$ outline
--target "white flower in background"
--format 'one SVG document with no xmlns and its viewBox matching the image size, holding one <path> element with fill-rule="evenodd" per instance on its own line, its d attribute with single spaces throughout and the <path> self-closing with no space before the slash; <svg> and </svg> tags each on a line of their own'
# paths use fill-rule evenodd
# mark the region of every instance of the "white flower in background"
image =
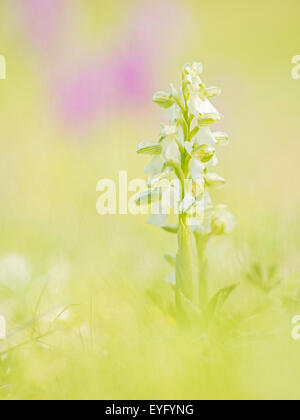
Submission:
<svg viewBox="0 0 300 420">
<path fill-rule="evenodd" d="M 225 207 L 219 207 L 214 210 L 212 214 L 212 233 L 216 235 L 221 235 L 225 233 L 231 233 L 234 229 L 236 225 L 236 223 L 235 219 L 231 213 L 227 211 Z"/>
<path fill-rule="evenodd" d="M 29 262 L 25 258 L 18 254 L 8 254 L 0 258 L 0 285 L 4 286 L 9 289 L 15 292 L 25 287 L 29 284 L 31 277 L 31 268 Z"/>
</svg>

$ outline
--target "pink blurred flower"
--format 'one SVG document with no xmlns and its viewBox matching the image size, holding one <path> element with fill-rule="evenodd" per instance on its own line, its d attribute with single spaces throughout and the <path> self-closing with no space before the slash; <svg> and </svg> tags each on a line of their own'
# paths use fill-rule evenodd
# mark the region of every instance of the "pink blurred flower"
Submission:
<svg viewBox="0 0 300 420">
<path fill-rule="evenodd" d="M 27 34 L 31 42 L 42 52 L 44 48 L 54 48 L 55 43 L 62 34 L 61 32 L 63 17 L 63 10 L 65 6 L 65 0 L 21 0 L 20 3 L 21 19 Z"/>
<path fill-rule="evenodd" d="M 146 2 L 139 3 L 124 26 L 118 30 L 118 42 L 82 58 L 79 51 L 72 57 L 68 56 L 67 51 L 74 51 L 74 47 L 64 43 L 65 34 L 61 31 L 61 14 L 63 9 L 66 16 L 70 15 L 70 7 L 76 7 L 75 2 L 71 3 L 66 0 L 28 0 L 21 6 L 27 21 L 26 29 L 32 42 L 40 46 L 45 45 L 49 47 L 48 53 L 51 60 L 47 61 L 47 55 L 43 55 L 42 65 L 48 67 L 46 74 L 55 107 L 65 124 L 72 126 L 84 126 L 122 111 L 142 109 L 149 101 L 153 92 L 153 83 L 165 60 L 169 60 L 172 48 L 180 39 L 181 35 L 179 31 L 170 31 L 170 27 L 175 26 L 180 20 L 180 27 L 184 27 L 184 13 L 176 0 L 154 0 L 150 3 Z M 54 59 L 57 52 L 57 60 Z M 174 25 L 169 24 L 173 21 Z"/>
</svg>

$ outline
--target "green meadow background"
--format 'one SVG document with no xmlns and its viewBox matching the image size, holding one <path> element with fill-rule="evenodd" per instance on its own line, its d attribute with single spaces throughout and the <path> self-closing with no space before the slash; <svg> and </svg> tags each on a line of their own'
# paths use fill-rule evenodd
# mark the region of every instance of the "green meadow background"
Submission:
<svg viewBox="0 0 300 420">
<path fill-rule="evenodd" d="M 3 0 L 0 5 L 0 52 L 7 60 L 7 79 L 0 81 L 0 135 L 1 153 L 0 176 L 0 315 L 6 316 L 8 339 L 0 342 L 0 399 L 296 399 L 300 398 L 300 343 L 291 338 L 292 318 L 300 313 L 300 209 L 299 178 L 300 130 L 299 126 L 300 81 L 291 79 L 292 57 L 300 54 L 299 1 L 187 0 L 149 2 L 142 0 L 78 0 L 66 1 L 63 12 L 51 9 L 58 22 L 45 10 L 36 11 L 36 1 L 25 11 L 21 1 Z M 227 203 L 237 220 L 237 228 L 231 235 L 213 239 L 208 248 L 210 294 L 227 285 L 239 283 L 210 331 L 181 332 L 172 316 L 173 292 L 163 280 L 170 270 L 162 255 L 176 251 L 176 237 L 147 224 L 147 216 L 99 216 L 96 211 L 96 183 L 102 178 L 118 179 L 119 170 L 127 170 L 129 179 L 142 176 L 147 159 L 135 155 L 136 145 L 143 140 L 157 138 L 163 115 L 151 102 L 153 92 L 179 82 L 182 65 L 190 61 L 203 61 L 205 82 L 222 87 L 222 95 L 213 102 L 225 117 L 218 128 L 230 133 L 231 144 L 220 152 L 219 171 L 227 180 L 226 187 L 215 195 L 214 200 Z M 85 99 L 85 82 L 79 95 L 71 95 L 66 103 L 59 95 L 85 63 L 90 63 L 91 96 L 103 77 L 111 87 L 97 93 L 96 99 Z M 131 91 L 131 71 L 119 91 L 112 69 L 129 56 L 138 68 L 142 61 L 143 69 L 135 97 Z M 57 34 L 50 34 L 57 23 Z"/>
</svg>

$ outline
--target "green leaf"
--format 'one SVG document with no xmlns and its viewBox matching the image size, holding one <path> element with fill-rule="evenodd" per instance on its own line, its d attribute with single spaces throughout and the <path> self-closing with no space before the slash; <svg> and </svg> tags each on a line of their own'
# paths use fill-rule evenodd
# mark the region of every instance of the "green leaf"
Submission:
<svg viewBox="0 0 300 420">
<path fill-rule="evenodd" d="M 247 279 L 252 285 L 260 290 L 266 294 L 268 294 L 277 287 L 278 287 L 280 283 L 280 279 L 276 278 L 277 269 L 276 265 L 272 265 L 267 269 L 265 269 L 258 263 L 252 265 L 251 269 L 246 275 Z"/>
<path fill-rule="evenodd" d="M 198 268 L 198 262 L 197 249 L 194 235 L 190 231 L 185 225 L 183 221 L 180 220 L 178 237 L 179 247 L 176 260 L 176 283 L 177 287 L 191 302 L 197 306 L 199 302 Z"/>
<path fill-rule="evenodd" d="M 177 288 L 176 289 L 176 302 L 180 312 L 184 319 L 193 322 L 197 321 L 198 322 L 201 320 L 202 314 L 201 310 L 189 299 Z"/>
<path fill-rule="evenodd" d="M 221 289 L 221 290 L 218 291 L 210 301 L 208 305 L 207 312 L 208 316 L 212 316 L 218 311 L 219 311 L 229 297 L 239 284 L 237 283 L 236 283 Z"/>
<path fill-rule="evenodd" d="M 176 265 L 176 256 L 172 254 L 165 254 L 165 256 L 164 256 L 166 261 L 173 267 L 177 266 Z"/>
<path fill-rule="evenodd" d="M 195 126 L 191 132 L 190 133 L 190 139 L 191 139 L 198 133 L 200 128 L 199 126 Z"/>
<path fill-rule="evenodd" d="M 176 234 L 178 233 L 178 225 L 164 225 L 166 226 L 162 226 L 162 229 L 169 233 Z"/>
</svg>

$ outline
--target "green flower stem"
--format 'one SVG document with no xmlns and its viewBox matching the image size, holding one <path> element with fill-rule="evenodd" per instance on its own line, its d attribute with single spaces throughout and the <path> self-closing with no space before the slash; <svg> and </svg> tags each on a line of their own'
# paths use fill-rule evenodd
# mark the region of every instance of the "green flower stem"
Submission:
<svg viewBox="0 0 300 420">
<path fill-rule="evenodd" d="M 201 309 L 207 305 L 209 295 L 208 284 L 207 272 L 208 264 L 206 253 L 206 249 L 209 238 L 209 235 L 203 235 L 195 233 L 197 250 L 198 262 L 198 271 L 199 293 L 199 302 Z"/>
<path fill-rule="evenodd" d="M 204 241 L 199 241 L 195 234 L 190 231 L 186 224 L 186 214 L 179 216 L 178 243 L 178 251 L 176 259 L 176 282 L 177 288 L 176 299 L 178 310 L 185 315 L 186 310 L 182 300 L 182 293 L 193 304 L 197 307 L 204 305 L 207 294 L 207 289 L 205 275 L 206 268 L 205 245 Z M 191 119 L 189 114 L 187 100 L 185 93 L 183 91 L 185 106 L 182 110 L 184 121 L 186 127 L 185 134 L 185 141 L 190 143 L 191 139 L 190 124 Z M 184 150 L 180 149 L 182 166 L 180 173 L 180 180 L 183 175 L 183 197 L 184 195 L 184 181 L 187 177 L 188 173 L 190 158 L 189 154 Z"/>
<path fill-rule="evenodd" d="M 180 217 L 178 235 L 178 250 L 176 258 L 176 279 L 177 293 L 176 300 L 180 310 L 182 313 L 182 308 L 181 293 L 192 302 L 195 306 L 199 306 L 199 295 L 198 274 L 197 249 L 194 235 L 190 232 L 185 223 L 184 217 Z"/>
<path fill-rule="evenodd" d="M 182 185 L 183 190 L 184 192 L 184 185 L 185 175 L 181 168 L 176 162 L 172 161 L 168 161 L 165 163 L 165 167 L 168 167 L 173 169 L 174 170 Z"/>
<path fill-rule="evenodd" d="M 206 246 L 208 239 L 208 235 L 202 235 L 195 233 L 191 233 L 186 226 L 186 215 L 180 215 L 178 234 L 178 251 L 176 261 L 176 274 L 177 288 L 196 306 L 204 307 L 207 303 L 208 298 L 207 267 Z M 191 117 L 188 108 L 186 93 L 183 91 L 185 106 L 182 110 L 184 121 L 186 126 L 185 141 L 190 142 L 193 136 L 197 133 L 195 129 L 192 133 L 190 129 Z M 185 150 L 180 149 L 181 154 L 182 168 L 181 172 L 186 180 L 188 173 L 189 165 L 191 157 Z M 180 297 L 177 293 L 177 304 L 182 312 L 182 303 Z M 183 195 L 184 193 L 184 184 L 183 186 Z M 181 173 L 180 179 L 183 177 Z"/>
</svg>

